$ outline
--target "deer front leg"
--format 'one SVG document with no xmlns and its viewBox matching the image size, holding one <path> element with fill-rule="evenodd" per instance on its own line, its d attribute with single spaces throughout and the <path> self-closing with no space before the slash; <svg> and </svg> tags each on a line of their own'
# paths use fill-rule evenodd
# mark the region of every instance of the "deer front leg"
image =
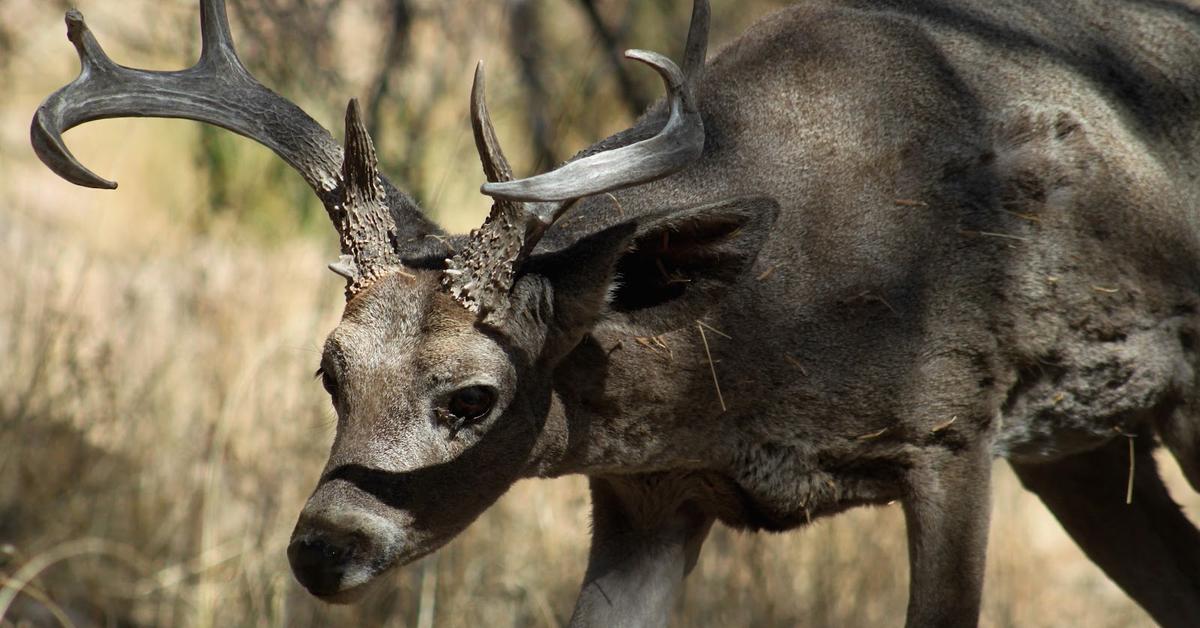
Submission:
<svg viewBox="0 0 1200 628">
<path fill-rule="evenodd" d="M 1143 429 L 1131 443 L 1119 437 L 1102 447 L 1055 461 L 1040 463 L 1011 463 L 1024 485 L 1038 495 L 1080 547 L 1106 574 L 1148 612 L 1159 625 L 1171 628 L 1200 627 L 1200 533 L 1171 497 L 1159 474 L 1153 454 L 1153 434 Z M 1128 468 L 1131 444 L 1134 450 L 1136 473 Z M 1129 481 L 1133 483 L 1129 504 L 1125 498 Z"/>
<path fill-rule="evenodd" d="M 906 625 L 910 627 L 957 627 L 978 625 L 989 521 L 991 456 L 985 445 L 977 444 L 970 449 L 958 451 L 943 450 L 925 464 L 913 469 L 908 478 L 908 492 L 903 502 L 908 534 L 910 565 L 910 586 Z"/>
<path fill-rule="evenodd" d="M 593 508 L 593 536 L 586 575 L 570 624 L 574 627 L 625 627 L 666 626 L 671 609 L 682 587 L 684 578 L 694 566 L 713 519 L 684 501 L 680 478 L 662 474 L 624 478 L 591 478 L 590 483 Z"/>
</svg>

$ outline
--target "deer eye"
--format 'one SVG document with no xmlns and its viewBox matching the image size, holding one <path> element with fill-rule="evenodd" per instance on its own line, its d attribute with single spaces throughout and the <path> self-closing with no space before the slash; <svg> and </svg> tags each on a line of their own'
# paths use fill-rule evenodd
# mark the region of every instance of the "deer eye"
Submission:
<svg viewBox="0 0 1200 628">
<path fill-rule="evenodd" d="M 336 399 L 336 383 L 333 377 L 328 370 L 323 367 L 317 370 L 316 375 L 321 379 L 322 385 L 330 396 Z"/>
<path fill-rule="evenodd" d="M 469 386 L 453 392 L 448 401 L 446 408 L 449 414 L 460 421 L 471 421 L 481 418 L 490 411 L 496 399 L 496 393 L 492 388 L 485 386 Z"/>
</svg>

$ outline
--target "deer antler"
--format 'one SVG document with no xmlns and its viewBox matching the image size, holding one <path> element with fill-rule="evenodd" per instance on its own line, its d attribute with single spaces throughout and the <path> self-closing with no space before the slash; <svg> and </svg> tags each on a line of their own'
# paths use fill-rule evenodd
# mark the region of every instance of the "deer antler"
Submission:
<svg viewBox="0 0 1200 628">
<path fill-rule="evenodd" d="M 483 227 L 474 231 L 463 249 L 447 261 L 443 282 L 452 296 L 471 311 L 486 315 L 503 309 L 514 280 L 517 261 L 523 253 L 527 225 L 525 203 L 497 198 Z M 474 138 L 486 178 L 493 182 L 510 181 L 513 177 L 512 170 L 500 146 L 486 106 L 484 70 L 482 60 L 476 67 L 471 96 L 471 116 Z"/>
<path fill-rule="evenodd" d="M 386 193 L 377 169 L 377 158 L 373 143 L 363 121 L 357 99 L 351 99 L 347 108 L 345 120 L 345 146 L 341 177 L 340 195 L 341 201 L 329 211 L 340 237 L 341 258 L 330 266 L 331 270 L 347 279 L 347 298 L 352 296 L 380 277 L 401 267 L 401 261 L 394 247 L 395 225 L 391 220 L 385 203 Z"/>
<path fill-rule="evenodd" d="M 484 102 L 482 65 L 477 67 L 472 94 L 472 119 L 477 146 L 488 181 L 480 190 L 496 200 L 491 213 L 481 228 L 472 232 L 469 244 L 447 262 L 444 283 L 452 295 L 468 309 L 485 317 L 502 318 L 507 310 L 507 296 L 520 265 L 549 226 L 580 198 L 641 184 L 678 172 L 700 156 L 704 143 L 703 124 L 694 97 L 706 55 L 709 15 L 708 0 L 695 0 L 684 60 L 685 73 L 666 57 L 650 51 L 628 50 L 625 57 L 647 64 L 661 75 L 668 93 L 668 118 L 662 129 L 653 137 L 622 147 L 595 153 L 568 163 L 551 172 L 513 181 L 511 170 L 500 149 Z"/>
<path fill-rule="evenodd" d="M 660 74 L 668 90 L 670 113 L 664 128 L 655 136 L 623 147 L 597 153 L 568 163 L 553 171 L 520 180 L 486 183 L 481 188 L 482 193 L 498 198 L 527 201 L 567 201 L 644 183 L 677 171 L 698 157 L 703 147 L 704 135 L 703 125 L 689 89 L 685 88 L 682 73 L 676 65 L 664 56 L 650 51 L 630 50 L 625 53 L 626 57 L 647 64 Z"/>
<path fill-rule="evenodd" d="M 267 146 L 298 171 L 324 204 L 342 238 L 342 252 L 358 260 L 365 255 L 377 260 L 395 256 L 394 244 L 414 240 L 441 231 L 419 213 L 414 203 L 385 179 L 379 178 L 377 203 L 346 203 L 342 149 L 324 128 L 293 103 L 263 86 L 246 70 L 235 51 L 223 0 L 200 0 L 202 51 L 198 63 L 184 70 L 169 72 L 143 70 L 119 65 L 107 56 L 77 10 L 66 12 L 68 39 L 75 45 L 81 61 L 81 72 L 74 81 L 49 96 L 38 109 L 31 125 L 31 142 L 39 158 L 62 178 L 82 186 L 111 189 L 117 186 L 86 168 L 66 149 L 61 132 L 91 120 L 119 117 L 163 117 L 191 119 L 223 127 Z M 392 224 L 396 231 L 393 241 L 360 242 L 350 247 L 342 211 L 353 206 L 355 211 L 375 213 L 364 222 Z M 367 263 L 378 271 L 379 264 Z M 358 272 L 364 278 L 372 273 Z"/>
<path fill-rule="evenodd" d="M 696 104 L 695 95 L 706 54 L 710 11 L 707 0 L 695 0 L 685 51 L 684 73 L 666 57 L 650 51 L 628 50 L 625 57 L 647 64 L 659 73 L 667 88 L 669 100 L 669 117 L 662 130 L 653 137 L 627 146 L 594 154 L 568 163 L 553 171 L 521 180 L 485 183 L 480 189 L 484 194 L 497 198 L 527 201 L 569 201 L 588 196 L 644 183 L 673 173 L 695 160 L 703 149 L 704 135 L 703 126 Z"/>
</svg>

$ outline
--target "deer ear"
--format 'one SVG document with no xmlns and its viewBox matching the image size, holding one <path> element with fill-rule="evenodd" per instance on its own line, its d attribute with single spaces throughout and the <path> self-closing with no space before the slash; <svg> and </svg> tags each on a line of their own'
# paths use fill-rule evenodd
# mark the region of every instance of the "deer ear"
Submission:
<svg viewBox="0 0 1200 628">
<path fill-rule="evenodd" d="M 778 205 L 773 199 L 758 196 L 725 200 L 718 203 L 663 213 L 642 221 L 629 248 L 616 260 L 615 278 L 606 314 L 599 323 L 641 335 L 656 335 L 691 324 L 721 299 L 753 265 L 778 215 Z"/>
<path fill-rule="evenodd" d="M 690 324 L 722 298 L 752 266 L 778 214 L 778 204 L 770 198 L 758 196 L 731 199 L 712 204 L 650 214 L 584 239 L 563 252 L 547 276 L 554 288 L 556 319 L 561 328 L 604 326 L 639 335 L 656 335 Z"/>
</svg>

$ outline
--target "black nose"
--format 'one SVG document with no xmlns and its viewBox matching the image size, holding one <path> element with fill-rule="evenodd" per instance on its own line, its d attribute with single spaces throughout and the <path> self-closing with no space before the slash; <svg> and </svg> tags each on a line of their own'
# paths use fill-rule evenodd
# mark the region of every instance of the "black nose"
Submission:
<svg viewBox="0 0 1200 628">
<path fill-rule="evenodd" d="M 293 572 L 298 580 L 308 591 L 317 596 L 327 596 L 338 592 L 346 567 L 353 553 L 351 548 L 334 544 L 318 536 L 294 540 L 288 547 L 287 553 Z"/>
</svg>

